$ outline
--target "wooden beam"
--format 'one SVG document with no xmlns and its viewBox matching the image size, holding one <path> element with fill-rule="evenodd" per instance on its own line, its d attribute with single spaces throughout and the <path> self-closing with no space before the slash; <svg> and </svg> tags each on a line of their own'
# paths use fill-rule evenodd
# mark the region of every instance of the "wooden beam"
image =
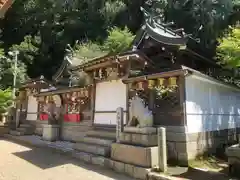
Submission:
<svg viewBox="0 0 240 180">
<path fill-rule="evenodd" d="M 44 92 L 40 92 L 40 93 L 35 95 L 36 97 L 43 96 L 53 95 L 57 94 L 61 94 L 70 92 L 74 92 L 79 91 L 85 88 L 75 87 L 68 87 L 70 88 L 56 90 Z"/>
<path fill-rule="evenodd" d="M 178 76 L 184 75 L 184 76 L 188 74 L 190 72 L 187 70 L 180 69 L 178 70 L 164 72 L 148 75 L 136 77 L 134 77 L 121 80 L 124 82 L 122 83 L 128 83 L 141 81 L 151 79 L 164 78 Z"/>
</svg>

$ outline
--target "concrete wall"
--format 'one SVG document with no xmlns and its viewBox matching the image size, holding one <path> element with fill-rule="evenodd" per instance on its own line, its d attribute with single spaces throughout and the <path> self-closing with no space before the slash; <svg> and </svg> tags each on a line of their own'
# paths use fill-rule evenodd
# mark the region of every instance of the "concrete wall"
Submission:
<svg viewBox="0 0 240 180">
<path fill-rule="evenodd" d="M 183 164 L 187 164 L 187 161 L 195 158 L 196 156 L 201 155 L 205 153 L 222 153 L 225 149 L 224 147 L 228 144 L 233 144 L 237 142 L 237 134 L 239 134 L 240 130 L 240 128 L 233 129 L 229 129 L 214 131 L 207 131 L 203 132 L 191 133 L 187 132 L 187 126 L 177 127 L 179 126 L 168 126 L 167 129 L 167 136 L 168 156 L 169 160 L 178 160 L 179 162 Z"/>
<path fill-rule="evenodd" d="M 62 124 L 62 128 L 60 132 L 61 132 L 61 139 L 64 140 L 68 141 L 72 141 L 76 142 L 84 136 L 85 136 L 86 132 L 92 129 L 92 121 L 88 120 L 77 123 L 64 123 Z"/>
<path fill-rule="evenodd" d="M 87 131 L 92 129 L 92 121 L 90 120 L 85 120 L 78 123 L 71 122 L 67 123 L 63 122 L 61 126 L 60 132 L 62 141 L 63 140 L 76 142 L 85 135 Z M 42 121 L 38 120 L 36 121 L 22 121 L 22 123 L 32 124 L 35 128 L 35 129 L 34 133 L 37 135 L 42 136 L 43 131 L 42 127 L 43 125 L 49 123 L 46 121 Z"/>
</svg>

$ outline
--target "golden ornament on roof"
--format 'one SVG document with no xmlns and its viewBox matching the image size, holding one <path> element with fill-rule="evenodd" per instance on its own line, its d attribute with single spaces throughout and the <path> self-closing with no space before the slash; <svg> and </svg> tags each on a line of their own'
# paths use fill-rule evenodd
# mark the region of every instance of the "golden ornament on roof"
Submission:
<svg viewBox="0 0 240 180">
<path fill-rule="evenodd" d="M 177 86 L 177 78 L 175 77 L 170 77 L 169 80 L 169 85 L 172 86 Z"/>
<path fill-rule="evenodd" d="M 158 78 L 158 84 L 159 86 L 163 86 L 164 84 L 165 79 L 163 78 Z"/>
<path fill-rule="evenodd" d="M 148 88 L 151 89 L 153 88 L 155 84 L 155 80 L 148 80 Z"/>
</svg>

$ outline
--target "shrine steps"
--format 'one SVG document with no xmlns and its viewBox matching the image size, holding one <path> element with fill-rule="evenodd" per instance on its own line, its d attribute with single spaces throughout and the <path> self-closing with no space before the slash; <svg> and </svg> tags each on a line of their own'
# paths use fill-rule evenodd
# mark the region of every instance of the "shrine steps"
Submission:
<svg viewBox="0 0 240 180">
<path fill-rule="evenodd" d="M 88 131 L 85 137 L 82 138 L 78 140 L 78 141 L 74 146 L 73 148 L 76 150 L 81 152 L 88 153 L 99 156 L 110 157 L 111 151 L 111 144 L 115 142 L 116 134 L 114 130 L 98 129 L 93 129 L 95 130 Z"/>
<path fill-rule="evenodd" d="M 89 137 L 100 138 L 104 139 L 115 140 L 116 138 L 116 130 L 108 130 L 98 129 L 94 129 L 96 130 L 89 131 L 87 132 L 87 136 Z"/>
<path fill-rule="evenodd" d="M 24 135 L 24 132 L 22 132 L 15 130 L 10 130 L 9 134 L 15 136 L 20 136 Z"/>
<path fill-rule="evenodd" d="M 90 137 L 87 136 L 83 138 L 79 140 L 78 139 L 78 143 L 93 144 L 103 146 L 111 146 L 111 145 L 114 141 L 115 140 L 105 139 Z"/>
<path fill-rule="evenodd" d="M 20 124 L 20 127 L 15 130 L 10 130 L 9 134 L 16 136 L 28 135 L 32 135 L 34 133 L 34 129 L 32 125 L 28 124 Z"/>
</svg>

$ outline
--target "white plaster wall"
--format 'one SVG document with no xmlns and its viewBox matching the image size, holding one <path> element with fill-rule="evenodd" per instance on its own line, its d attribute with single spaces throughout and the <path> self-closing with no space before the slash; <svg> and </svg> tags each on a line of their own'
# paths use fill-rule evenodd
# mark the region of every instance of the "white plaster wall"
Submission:
<svg viewBox="0 0 240 180">
<path fill-rule="evenodd" d="M 116 120 L 117 116 L 116 113 L 95 113 L 94 121 L 95 119 L 94 123 L 99 124 L 103 124 L 116 125 Z M 127 113 L 124 113 L 124 124 L 126 124 L 126 119 Z"/>
<path fill-rule="evenodd" d="M 207 80 L 196 75 L 186 77 L 186 112 L 187 126 L 188 132 L 194 133 L 195 132 L 213 131 L 225 129 L 230 129 L 240 127 L 240 91 L 236 89 L 231 88 L 217 81 Z"/>
<path fill-rule="evenodd" d="M 38 103 L 35 97 L 34 97 L 30 95 L 29 97 L 28 95 L 28 101 L 27 114 L 27 118 L 25 119 L 30 120 L 37 120 L 38 104 Z"/>
<path fill-rule="evenodd" d="M 121 80 L 114 80 L 112 81 L 102 82 L 96 84 L 96 90 L 95 107 L 95 111 L 100 111 L 100 113 L 95 113 L 94 118 L 94 123 L 101 124 L 116 124 L 116 113 L 101 113 L 101 111 L 116 111 L 117 107 L 122 107 L 125 111 L 127 106 L 126 97 L 126 91 L 127 85 L 123 84 Z"/>
</svg>

